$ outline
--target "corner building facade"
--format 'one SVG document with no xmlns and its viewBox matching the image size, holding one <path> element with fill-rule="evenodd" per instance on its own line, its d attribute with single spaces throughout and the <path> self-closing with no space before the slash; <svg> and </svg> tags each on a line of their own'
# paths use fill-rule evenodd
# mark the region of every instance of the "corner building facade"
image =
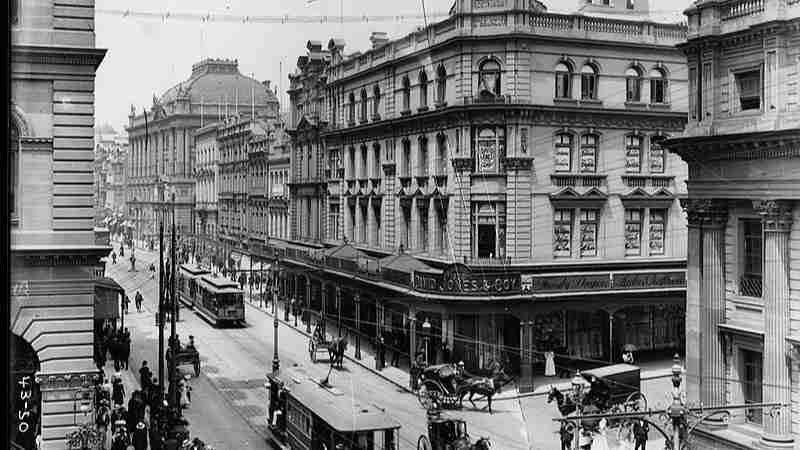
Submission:
<svg viewBox="0 0 800 450">
<path fill-rule="evenodd" d="M 788 404 L 777 415 L 761 409 L 733 410 L 729 424 L 718 423 L 701 430 L 698 445 L 711 449 L 744 448 L 797 448 L 800 431 L 800 324 L 797 313 L 800 307 L 800 115 L 796 106 L 800 76 L 800 2 L 777 0 L 752 2 L 731 1 L 725 2 L 697 1 L 687 11 L 689 30 L 686 42 L 680 46 L 687 56 L 689 80 L 689 117 L 685 133 L 664 144 L 689 164 L 688 195 L 688 279 L 686 323 L 688 400 L 711 406 L 762 402 Z"/>
<path fill-rule="evenodd" d="M 9 130 L 8 152 L 9 172 L 2 182 L 8 183 L 9 195 L 11 292 L 8 343 L 11 355 L 8 391 L 10 398 L 5 422 L 13 448 L 35 448 L 34 440 L 40 434 L 44 450 L 66 449 L 65 436 L 83 423 L 93 424 L 93 379 L 99 372 L 93 361 L 93 339 L 95 281 L 105 265 L 99 260 L 111 251 L 107 233 L 96 233 L 94 226 L 94 104 L 95 74 L 107 51 L 95 46 L 93 3 L 67 0 L 54 7 L 50 1 L 9 1 L 11 26 Z"/>
<path fill-rule="evenodd" d="M 313 40 L 291 79 L 294 134 L 292 199 L 294 240 L 285 257 L 324 268 L 324 280 L 298 273 L 289 294 L 300 298 L 315 316 L 347 324 L 369 338 L 391 332 L 402 334 L 403 351 L 416 351 L 427 342 L 430 362 L 443 361 L 442 343 L 470 368 L 486 367 L 494 360 L 501 360 L 523 375 L 523 388 L 530 388 L 533 371 L 543 370 L 543 351 L 552 350 L 587 365 L 618 361 L 623 344 L 635 344 L 641 351 L 667 354 L 682 347 L 685 282 L 685 221 L 678 203 L 683 189 L 687 166 L 676 156 L 667 154 L 659 142 L 684 129 L 686 105 L 685 57 L 673 46 L 685 38 L 685 27 L 651 22 L 643 14 L 595 15 L 589 7 L 580 14 L 552 14 L 540 2 L 512 0 L 456 0 L 448 19 L 394 41 L 374 32 L 371 50 L 346 55 L 343 42 L 333 38 L 325 50 Z"/>
</svg>

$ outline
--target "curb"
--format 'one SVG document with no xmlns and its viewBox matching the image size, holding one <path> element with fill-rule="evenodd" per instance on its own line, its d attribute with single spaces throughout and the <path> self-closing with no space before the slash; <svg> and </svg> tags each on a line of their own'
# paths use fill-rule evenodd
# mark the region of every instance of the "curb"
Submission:
<svg viewBox="0 0 800 450">
<path fill-rule="evenodd" d="M 367 370 L 401 389 L 405 392 L 414 395 L 416 394 L 407 387 L 401 384 L 371 367 L 363 362 L 345 354 L 344 357 L 348 360 L 357 364 Z M 311 334 L 306 332 L 278 317 L 278 321 L 289 328 L 310 339 Z M 271 317 L 275 316 L 266 310 L 251 303 L 247 304 Z"/>
</svg>

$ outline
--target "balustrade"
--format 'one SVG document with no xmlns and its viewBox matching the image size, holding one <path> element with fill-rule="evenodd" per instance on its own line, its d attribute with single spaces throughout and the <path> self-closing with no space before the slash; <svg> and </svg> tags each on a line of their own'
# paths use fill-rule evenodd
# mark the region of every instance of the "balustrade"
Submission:
<svg viewBox="0 0 800 450">
<path fill-rule="evenodd" d="M 737 0 L 739 1 L 734 1 L 723 6 L 721 20 L 729 20 L 741 17 L 758 14 L 764 11 L 764 0 Z"/>
</svg>

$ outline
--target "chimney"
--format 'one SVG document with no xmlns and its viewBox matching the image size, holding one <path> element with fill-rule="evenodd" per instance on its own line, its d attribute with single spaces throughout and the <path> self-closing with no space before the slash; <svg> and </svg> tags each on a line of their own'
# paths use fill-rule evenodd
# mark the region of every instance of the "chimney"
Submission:
<svg viewBox="0 0 800 450">
<path fill-rule="evenodd" d="M 377 48 L 389 42 L 388 36 L 386 32 L 373 32 L 370 37 L 371 44 L 373 49 Z"/>
</svg>

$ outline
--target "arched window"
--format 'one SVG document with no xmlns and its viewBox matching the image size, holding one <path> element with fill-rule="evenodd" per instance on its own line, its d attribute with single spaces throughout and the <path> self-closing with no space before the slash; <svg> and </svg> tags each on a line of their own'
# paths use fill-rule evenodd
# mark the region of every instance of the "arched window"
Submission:
<svg viewBox="0 0 800 450">
<path fill-rule="evenodd" d="M 638 68 L 632 67 L 625 72 L 626 80 L 626 101 L 633 102 L 637 102 L 641 101 L 641 89 L 642 75 Z"/>
<path fill-rule="evenodd" d="M 555 136 L 555 154 L 554 156 L 555 172 L 571 172 L 572 152 L 572 135 L 566 133 L 562 133 Z"/>
<path fill-rule="evenodd" d="M 427 88 L 428 80 L 427 75 L 423 69 L 419 72 L 420 95 L 420 108 L 427 107 L 427 102 L 428 92 Z"/>
<path fill-rule="evenodd" d="M 479 84 L 478 88 L 480 96 L 499 96 L 501 91 L 501 71 L 500 64 L 493 58 L 482 63 L 479 68 Z"/>
<path fill-rule="evenodd" d="M 443 65 L 440 65 L 437 70 L 437 87 L 436 96 L 438 104 L 442 104 L 445 102 L 446 92 L 446 79 L 447 75 L 446 70 Z"/>
<path fill-rule="evenodd" d="M 650 71 L 650 103 L 667 103 L 667 79 L 663 70 L 659 68 L 656 68 Z"/>
<path fill-rule="evenodd" d="M 362 122 L 367 120 L 367 93 L 365 89 L 363 89 L 362 88 L 360 97 L 361 97 L 360 119 Z"/>
<path fill-rule="evenodd" d="M 374 86 L 373 95 L 373 116 L 377 119 L 379 116 L 379 111 L 381 96 L 380 88 L 377 84 Z"/>
<path fill-rule="evenodd" d="M 555 98 L 571 98 L 571 68 L 566 63 L 562 62 L 557 65 L 555 71 Z"/>
<path fill-rule="evenodd" d="M 349 95 L 349 122 L 354 124 L 355 120 L 355 96 L 352 92 Z"/>
<path fill-rule="evenodd" d="M 409 77 L 405 76 L 402 81 L 402 101 L 403 111 L 410 111 L 410 82 Z"/>
<path fill-rule="evenodd" d="M 19 181 L 19 129 L 12 123 L 10 127 L 9 140 L 8 171 L 9 193 L 8 203 L 9 211 L 9 215 L 12 219 L 16 219 L 17 215 L 16 204 Z"/>
<path fill-rule="evenodd" d="M 597 99 L 597 85 L 598 77 L 596 69 L 592 65 L 586 64 L 581 70 L 581 99 L 586 100 L 593 100 Z"/>
</svg>

